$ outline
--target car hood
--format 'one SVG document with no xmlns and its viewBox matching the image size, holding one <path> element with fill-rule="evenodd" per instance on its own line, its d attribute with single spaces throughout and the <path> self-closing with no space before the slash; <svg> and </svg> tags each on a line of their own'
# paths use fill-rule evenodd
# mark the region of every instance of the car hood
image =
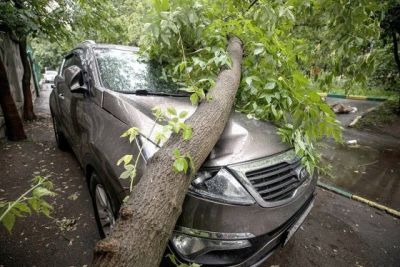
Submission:
<svg viewBox="0 0 400 267">
<path fill-rule="evenodd" d="M 219 140 L 203 165 L 204 167 L 223 166 L 273 155 L 290 149 L 287 145 L 282 143 L 280 137 L 276 134 L 277 128 L 271 123 L 248 118 L 246 115 L 236 112 L 232 112 L 229 120 Z M 110 92 L 104 92 L 103 99 L 103 108 L 128 125 L 138 127 L 141 133 L 153 141 L 156 132 L 160 130 L 162 125 L 156 124 L 155 130 L 151 133 L 154 123 L 154 117 L 152 114 L 151 109 L 157 106 L 163 109 L 172 106 L 179 112 L 184 110 L 188 112 L 190 117 L 196 110 L 196 106 L 192 105 L 187 97 L 160 96 L 143 96 Z"/>
</svg>

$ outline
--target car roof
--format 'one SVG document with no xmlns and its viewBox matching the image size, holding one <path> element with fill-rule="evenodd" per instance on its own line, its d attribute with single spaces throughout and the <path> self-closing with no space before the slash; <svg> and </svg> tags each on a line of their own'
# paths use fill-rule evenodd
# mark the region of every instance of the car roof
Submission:
<svg viewBox="0 0 400 267">
<path fill-rule="evenodd" d="M 97 44 L 92 48 L 105 48 L 112 49 L 127 50 L 135 52 L 138 52 L 139 50 L 139 48 L 138 47 L 134 47 L 121 45 L 105 44 Z"/>
<path fill-rule="evenodd" d="M 121 45 L 111 44 L 104 44 L 102 43 L 98 44 L 93 41 L 89 40 L 86 41 L 85 41 L 76 46 L 75 48 L 85 48 L 89 47 L 94 48 L 98 48 L 103 49 L 101 48 L 108 49 L 113 49 L 126 50 L 136 52 L 140 51 L 138 47 Z"/>
</svg>

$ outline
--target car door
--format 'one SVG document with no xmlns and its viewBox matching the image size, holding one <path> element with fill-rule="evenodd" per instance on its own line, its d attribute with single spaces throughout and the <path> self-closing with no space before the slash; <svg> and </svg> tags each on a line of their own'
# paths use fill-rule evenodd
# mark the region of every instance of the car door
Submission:
<svg viewBox="0 0 400 267">
<path fill-rule="evenodd" d="M 65 71 L 69 66 L 75 65 L 79 67 L 83 70 L 82 59 L 83 51 L 79 49 L 75 50 L 65 58 L 65 61 L 61 71 L 60 76 L 57 80 L 57 97 L 59 105 L 59 114 L 61 126 L 64 133 L 76 155 L 78 156 L 79 152 L 79 137 L 80 131 L 79 126 L 77 122 L 77 117 L 78 113 L 77 111 L 79 102 L 85 101 L 84 94 L 78 93 L 72 93 L 68 85 L 65 81 Z"/>
</svg>

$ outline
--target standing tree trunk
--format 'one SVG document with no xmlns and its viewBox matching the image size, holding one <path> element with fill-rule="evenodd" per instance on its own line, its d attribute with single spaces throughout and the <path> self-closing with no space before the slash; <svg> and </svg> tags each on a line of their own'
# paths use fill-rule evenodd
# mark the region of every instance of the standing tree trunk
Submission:
<svg viewBox="0 0 400 267">
<path fill-rule="evenodd" d="M 397 32 L 393 30 L 392 33 L 393 48 L 393 52 L 395 61 L 398 68 L 399 73 L 400 75 L 400 59 L 398 49 L 398 43 L 396 33 Z"/>
<path fill-rule="evenodd" d="M 36 117 L 33 110 L 33 105 L 31 89 L 30 84 L 31 86 L 31 68 L 30 63 L 28 59 L 27 48 L 27 40 L 25 36 L 19 43 L 19 47 L 21 59 L 23 65 L 24 71 L 22 79 L 22 87 L 24 99 L 23 111 L 23 115 L 25 120 L 32 120 L 36 118 Z"/>
<path fill-rule="evenodd" d="M 157 153 L 148 161 L 148 167 L 126 202 L 120 210 L 120 217 L 117 221 L 114 229 L 109 236 L 96 244 L 93 266 L 138 266 L 143 267 L 158 266 L 181 211 L 182 205 L 191 180 L 189 175 L 174 172 L 172 167 L 174 160 L 173 151 L 176 147 L 183 155 L 188 154 L 192 157 L 194 168 L 193 172 L 197 172 L 218 140 L 230 115 L 240 80 L 243 51 L 241 42 L 237 37 L 231 37 L 227 48 L 233 63 L 231 69 L 222 70 L 218 76 L 215 86 L 210 92 L 213 101 L 201 103 L 194 114 L 185 122 L 193 126 L 193 135 L 191 139 L 184 142 L 180 136 L 173 135 Z"/>
<path fill-rule="evenodd" d="M 396 34 L 397 34 L 395 29 L 393 29 L 392 34 L 393 48 L 393 52 L 395 61 L 398 68 L 399 76 L 400 74 L 400 59 L 398 49 L 398 43 Z M 397 113 L 400 114 L 400 92 L 399 90 L 398 100 Z"/>
<path fill-rule="evenodd" d="M 17 141 L 26 139 L 26 136 L 23 127 L 22 121 L 20 117 L 16 106 L 11 94 L 10 87 L 5 66 L 1 58 L 0 59 L 0 105 L 2 109 L 3 115 L 5 119 L 6 129 L 6 134 L 9 140 L 13 141 Z"/>
</svg>

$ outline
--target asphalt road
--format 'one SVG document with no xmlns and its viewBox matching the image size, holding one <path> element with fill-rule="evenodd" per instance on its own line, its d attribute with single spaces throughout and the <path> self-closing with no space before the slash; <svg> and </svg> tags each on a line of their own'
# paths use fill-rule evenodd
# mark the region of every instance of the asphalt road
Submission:
<svg viewBox="0 0 400 267">
<path fill-rule="evenodd" d="M 18 220 L 11 235 L 0 227 L 0 266 L 81 266 L 90 264 L 93 246 L 99 237 L 95 226 L 90 197 L 83 174 L 77 162 L 72 154 L 58 150 L 55 143 L 46 98 L 50 92 L 48 88 L 41 92 L 42 96 L 36 103 L 35 107 L 41 118 L 27 125 L 28 140 L 23 142 L 0 142 L 0 198 L 13 199 L 27 189 L 31 178 L 35 175 L 50 175 L 58 195 L 50 201 L 54 207 L 51 219 L 36 215 Z M 303 225 L 285 247 L 278 251 L 262 266 L 399 266 L 400 258 L 400 221 L 382 212 L 335 194 L 318 189 L 315 206 Z"/>
<path fill-rule="evenodd" d="M 331 140 L 326 140 L 320 146 L 320 152 L 322 153 L 324 165 L 331 166 L 330 171 L 331 175 L 323 175 L 320 179 L 324 182 L 346 190 L 350 192 L 394 209 L 400 210 L 400 138 L 396 138 L 400 133 L 392 127 L 391 135 L 357 130 L 346 127 L 353 119 L 373 107 L 378 106 L 382 102 L 370 101 L 353 100 L 334 98 L 327 98 L 328 104 L 337 103 L 357 107 L 358 111 L 356 113 L 342 114 L 338 114 L 337 118 L 342 124 L 344 128 L 343 135 L 344 141 L 354 140 L 358 143 L 355 145 L 343 145 L 337 144 Z"/>
</svg>

